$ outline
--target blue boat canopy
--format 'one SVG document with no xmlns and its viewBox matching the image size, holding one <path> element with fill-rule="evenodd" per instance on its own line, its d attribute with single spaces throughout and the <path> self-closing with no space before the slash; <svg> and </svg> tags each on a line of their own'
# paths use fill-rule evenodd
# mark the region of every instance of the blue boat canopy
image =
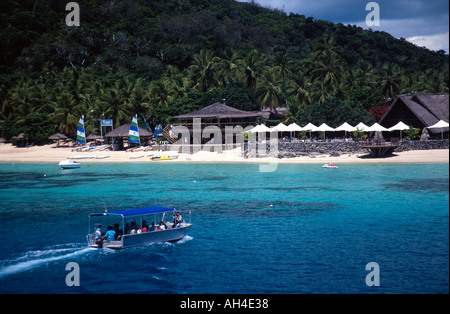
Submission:
<svg viewBox="0 0 450 314">
<path fill-rule="evenodd" d="M 113 211 L 102 213 L 98 213 L 92 214 L 89 216 L 93 216 L 110 215 L 120 215 L 124 217 L 137 216 L 139 215 L 152 214 L 167 212 L 171 211 L 175 211 L 175 208 L 161 207 L 157 206 L 155 207 L 147 207 L 130 209 L 124 210 Z"/>
</svg>

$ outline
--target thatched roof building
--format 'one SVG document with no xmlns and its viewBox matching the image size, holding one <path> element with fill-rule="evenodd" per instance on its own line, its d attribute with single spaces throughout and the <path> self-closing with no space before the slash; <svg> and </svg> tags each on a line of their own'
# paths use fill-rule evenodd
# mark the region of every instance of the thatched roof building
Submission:
<svg viewBox="0 0 450 314">
<path fill-rule="evenodd" d="M 125 124 L 109 132 L 103 137 L 107 138 L 112 138 L 119 139 L 128 138 L 131 124 Z M 142 128 L 138 127 L 139 133 L 140 138 L 145 138 L 152 137 L 153 133 L 152 131 L 149 131 Z"/>
<path fill-rule="evenodd" d="M 413 127 L 423 129 L 436 123 L 440 120 L 448 122 L 449 120 L 449 93 L 437 93 L 435 94 L 424 94 L 398 95 L 380 120 L 380 124 L 388 128 L 393 126 L 401 121 L 408 125 L 412 125 Z M 430 129 L 430 131 L 437 134 L 439 130 Z"/>
<path fill-rule="evenodd" d="M 57 140 L 68 139 L 68 137 L 64 134 L 60 133 L 56 133 L 52 135 L 47 139 L 53 140 Z"/>
<path fill-rule="evenodd" d="M 181 119 L 188 120 L 196 118 L 209 119 L 225 119 L 229 118 L 233 119 L 240 118 L 255 118 L 261 115 L 260 113 L 250 112 L 245 111 L 234 108 L 226 105 L 222 103 L 217 102 L 213 104 L 205 107 L 199 110 L 193 112 L 180 115 L 173 117 L 176 119 Z"/>
</svg>

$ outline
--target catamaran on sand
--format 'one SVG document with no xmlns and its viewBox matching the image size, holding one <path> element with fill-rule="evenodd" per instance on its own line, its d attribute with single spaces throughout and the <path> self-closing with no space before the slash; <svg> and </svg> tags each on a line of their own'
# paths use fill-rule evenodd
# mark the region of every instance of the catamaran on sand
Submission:
<svg viewBox="0 0 450 314">
<path fill-rule="evenodd" d="M 89 216 L 89 221 L 88 232 L 92 232 L 91 225 L 91 220 L 95 218 L 95 229 L 94 233 L 90 233 L 86 236 L 89 247 L 96 248 L 102 248 L 119 249 L 145 245 L 158 242 L 174 242 L 182 239 L 186 234 L 188 228 L 192 226 L 189 213 L 189 223 L 186 222 L 175 208 L 161 207 L 157 206 L 114 211 L 109 212 L 91 213 Z M 171 221 L 166 221 L 166 216 L 170 216 Z M 108 233 L 111 229 L 114 232 Z"/>
</svg>

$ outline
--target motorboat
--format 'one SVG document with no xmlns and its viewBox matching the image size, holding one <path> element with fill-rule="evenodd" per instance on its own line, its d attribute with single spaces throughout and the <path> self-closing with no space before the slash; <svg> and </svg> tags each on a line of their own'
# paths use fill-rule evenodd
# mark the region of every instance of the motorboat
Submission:
<svg viewBox="0 0 450 314">
<path fill-rule="evenodd" d="M 339 167 L 331 163 L 327 163 L 323 165 L 322 168 L 337 168 Z"/>
<path fill-rule="evenodd" d="M 81 164 L 80 163 L 69 159 L 70 160 L 64 160 L 59 163 L 60 168 L 63 169 L 71 169 L 80 168 Z"/>
<path fill-rule="evenodd" d="M 188 229 L 192 224 L 190 221 L 190 210 L 187 214 L 189 215 L 189 223 L 183 219 L 184 213 L 180 216 L 180 221 L 175 225 L 170 219 L 166 219 L 167 214 L 173 214 L 173 218 L 177 217 L 178 212 L 175 208 L 161 207 L 158 206 L 154 207 L 148 207 L 114 211 L 107 211 L 96 213 L 90 213 L 89 218 L 88 231 L 95 230 L 86 236 L 89 248 L 99 248 L 120 249 L 144 245 L 161 242 L 175 242 L 180 240 L 185 237 Z M 104 238 L 105 233 L 109 229 L 114 230 L 115 234 L 114 239 L 110 241 Z M 96 238 L 95 234 L 99 228 L 100 224 L 103 228 L 99 231 L 102 236 L 101 239 Z M 94 229 L 91 229 L 91 220 L 95 218 Z M 148 221 L 152 227 L 149 228 Z"/>
</svg>

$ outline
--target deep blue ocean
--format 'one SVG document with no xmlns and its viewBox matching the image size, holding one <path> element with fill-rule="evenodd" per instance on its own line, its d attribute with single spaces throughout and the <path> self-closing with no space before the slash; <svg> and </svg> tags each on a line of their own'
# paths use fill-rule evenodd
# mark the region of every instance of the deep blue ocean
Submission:
<svg viewBox="0 0 450 314">
<path fill-rule="evenodd" d="M 296 165 L 280 164 L 275 172 L 260 172 L 257 164 L 140 163 L 84 163 L 80 169 L 62 170 L 55 164 L 0 163 L 0 293 L 145 293 L 156 294 L 251 293 L 449 293 L 449 164 L 396 164 L 339 165 L 339 169 L 322 169 L 320 164 Z M 118 251 L 89 249 L 85 241 L 89 213 L 155 205 L 173 207 L 183 211 L 192 211 L 192 227 L 185 238 L 176 243 L 162 243 Z M 66 264 L 76 262 L 80 268 L 80 286 L 66 286 Z M 379 265 L 379 286 L 366 286 L 366 278 L 370 272 L 365 266 L 372 261 Z"/>
</svg>

